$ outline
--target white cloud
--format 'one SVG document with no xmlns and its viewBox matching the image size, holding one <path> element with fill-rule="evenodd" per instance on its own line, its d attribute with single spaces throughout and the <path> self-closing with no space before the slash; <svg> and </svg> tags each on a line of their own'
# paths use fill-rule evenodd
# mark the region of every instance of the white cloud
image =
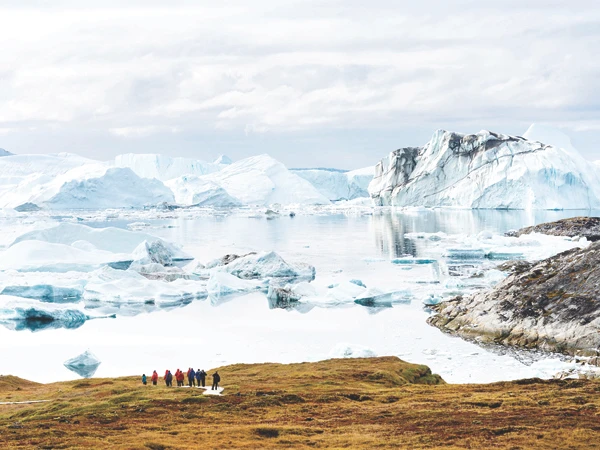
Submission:
<svg viewBox="0 0 600 450">
<path fill-rule="evenodd" d="M 223 7 L 207 1 L 130 1 L 125 8 L 113 0 L 98 3 L 62 1 L 33 8 L 7 0 L 0 8 L 0 40 L 5 43 L 0 54 L 0 129 L 22 128 L 34 125 L 95 133 L 104 132 L 120 138 L 144 138 L 159 133 L 204 133 L 232 131 L 248 134 L 314 133 L 320 130 L 371 129 L 393 130 L 399 126 L 456 126 L 468 132 L 474 125 L 489 126 L 508 123 L 524 128 L 529 121 L 555 122 L 575 130 L 593 130 L 600 117 L 600 61 L 596 55 L 600 44 L 600 6 L 594 1 L 515 0 L 399 2 L 387 0 L 374 0 L 366 4 L 357 0 L 230 1 Z"/>
</svg>

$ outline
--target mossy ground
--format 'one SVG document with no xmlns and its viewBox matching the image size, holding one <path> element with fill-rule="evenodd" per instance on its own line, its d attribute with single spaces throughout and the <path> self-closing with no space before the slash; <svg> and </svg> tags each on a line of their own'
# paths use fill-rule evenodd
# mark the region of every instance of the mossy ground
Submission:
<svg viewBox="0 0 600 450">
<path fill-rule="evenodd" d="M 0 377 L 0 401 L 51 400 L 47 403 L 0 406 L 0 442 L 4 448 L 113 448 L 118 449 L 245 448 L 498 448 L 502 449 L 557 448 L 600 448 L 600 382 L 579 380 L 557 381 L 528 380 L 480 385 L 447 385 L 425 366 L 414 365 L 389 357 L 384 358 L 331 360 L 323 362 L 286 365 L 276 364 L 235 365 L 219 368 L 227 395 L 220 397 L 202 396 L 200 390 L 142 386 L 138 377 L 81 380 L 43 385 L 22 381 L 13 377 Z"/>
</svg>

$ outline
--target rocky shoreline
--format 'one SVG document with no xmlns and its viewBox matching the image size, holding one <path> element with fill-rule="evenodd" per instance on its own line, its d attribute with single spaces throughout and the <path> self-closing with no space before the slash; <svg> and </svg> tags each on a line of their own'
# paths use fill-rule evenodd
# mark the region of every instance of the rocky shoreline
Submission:
<svg viewBox="0 0 600 450">
<path fill-rule="evenodd" d="M 595 242 L 585 248 L 566 251 L 536 263 L 505 264 L 512 273 L 492 290 L 479 292 L 467 297 L 460 296 L 431 307 L 437 313 L 428 319 L 428 323 L 439 328 L 443 331 L 485 344 L 498 344 L 577 356 L 589 357 L 589 363 L 600 365 L 600 242 Z M 600 218 L 576 218 L 533 227 L 538 232 L 565 233 L 570 229 L 574 236 L 591 235 L 593 230 L 600 225 Z M 526 228 L 516 233 L 526 234 Z M 585 228 L 586 223 L 591 227 Z"/>
<path fill-rule="evenodd" d="M 539 224 L 534 226 L 523 228 L 517 231 L 510 231 L 506 233 L 507 236 L 518 237 L 525 234 L 536 233 L 541 233 L 554 236 L 577 237 L 583 237 L 592 242 L 600 241 L 600 217 L 572 217 L 574 218 L 563 219 L 558 221 Z"/>
</svg>

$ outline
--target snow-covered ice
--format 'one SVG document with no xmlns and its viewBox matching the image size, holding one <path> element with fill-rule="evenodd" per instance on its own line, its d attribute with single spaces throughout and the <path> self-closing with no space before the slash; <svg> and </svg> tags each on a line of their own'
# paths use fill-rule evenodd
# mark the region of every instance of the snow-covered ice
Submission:
<svg viewBox="0 0 600 450">
<path fill-rule="evenodd" d="M 570 144 L 552 134 L 549 138 L 568 148 L 555 147 L 547 143 L 485 131 L 470 136 L 443 130 L 438 130 L 423 148 L 404 148 L 393 152 L 376 166 L 375 176 L 369 187 L 370 194 L 377 205 L 511 209 L 592 209 L 600 206 L 600 176 L 591 166 Z M 538 133 L 534 126 L 529 133 L 530 139 L 549 136 L 546 132 Z"/>
</svg>

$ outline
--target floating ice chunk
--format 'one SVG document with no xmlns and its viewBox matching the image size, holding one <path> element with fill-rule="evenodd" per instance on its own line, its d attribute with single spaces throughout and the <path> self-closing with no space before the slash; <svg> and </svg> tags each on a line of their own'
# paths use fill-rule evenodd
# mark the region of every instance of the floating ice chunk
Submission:
<svg viewBox="0 0 600 450">
<path fill-rule="evenodd" d="M 22 204 L 15 207 L 14 210 L 18 212 L 33 212 L 40 211 L 42 208 L 35 204 L 30 202 L 27 202 Z"/>
<path fill-rule="evenodd" d="M 85 378 L 89 378 L 93 376 L 101 363 L 99 359 L 88 350 L 81 354 L 64 362 L 64 366 L 68 369 L 72 371 Z"/>
<path fill-rule="evenodd" d="M 490 251 L 484 256 L 487 258 L 493 260 L 520 260 L 525 258 L 523 253 L 521 252 L 494 251 Z"/>
<path fill-rule="evenodd" d="M 354 302 L 363 306 L 376 307 L 386 306 L 390 307 L 394 304 L 404 303 L 405 304 L 410 304 L 412 299 L 412 293 L 406 290 L 398 291 L 384 292 L 376 288 L 369 288 L 355 298 Z"/>
<path fill-rule="evenodd" d="M 329 355 L 330 358 L 364 358 L 377 357 L 376 352 L 371 349 L 363 345 L 344 343 L 337 344 L 330 352 Z"/>
<path fill-rule="evenodd" d="M 87 307 L 100 308 L 105 304 L 121 306 L 127 308 L 132 305 L 152 305 L 158 307 L 181 306 L 199 298 L 206 298 L 207 292 L 205 284 L 198 281 L 179 279 L 169 282 L 149 279 L 131 270 L 121 271 L 105 267 L 93 273 L 94 277 L 86 286 L 83 295 Z"/>
<path fill-rule="evenodd" d="M 266 283 L 252 280 L 244 280 L 225 272 L 217 272 L 212 273 L 207 284 L 207 290 L 211 299 L 218 299 L 223 296 L 245 293 L 260 290 L 266 288 Z"/>
<path fill-rule="evenodd" d="M 351 279 L 350 282 L 359 286 L 366 288 L 366 286 L 361 280 L 357 279 Z"/>
<path fill-rule="evenodd" d="M 156 240 L 151 242 L 145 241 L 143 242 L 133 251 L 132 256 L 135 262 L 139 264 L 150 264 L 155 263 L 164 266 L 168 266 L 172 265 L 173 259 L 173 254 L 172 249 L 170 249 L 160 240 Z"/>
<path fill-rule="evenodd" d="M 82 297 L 83 288 L 63 287 L 55 286 L 47 284 L 40 284 L 42 285 L 22 286 L 6 286 L 0 293 L 0 295 L 7 295 L 38 300 L 43 302 L 52 303 L 74 303 L 80 301 Z"/>
<path fill-rule="evenodd" d="M 277 308 L 286 309 L 290 308 L 296 305 L 301 298 L 301 296 L 293 292 L 293 290 L 289 287 L 279 287 L 270 285 L 268 290 L 267 297 L 269 301 L 269 305 L 271 309 Z"/>
<path fill-rule="evenodd" d="M 403 265 L 415 265 L 428 264 L 432 264 L 436 263 L 436 259 L 421 258 L 409 257 L 406 257 L 402 258 L 396 258 L 391 260 L 392 264 Z"/>
<path fill-rule="evenodd" d="M 482 230 L 484 231 L 479 232 L 477 236 L 477 239 L 480 240 L 489 240 L 493 238 L 494 236 L 494 235 L 491 231 L 487 230 Z"/>
<path fill-rule="evenodd" d="M 442 298 L 437 295 L 433 294 L 429 294 L 426 298 L 423 299 L 423 304 L 427 306 L 431 306 L 439 304 L 442 300 Z"/>
<path fill-rule="evenodd" d="M 265 213 L 267 220 L 271 220 L 277 218 L 278 218 L 282 215 L 276 211 L 270 210 L 272 209 L 267 209 Z"/>
<path fill-rule="evenodd" d="M 447 259 L 461 260 L 477 260 L 485 258 L 485 250 L 478 248 L 450 248 L 445 250 L 444 255 Z"/>
<path fill-rule="evenodd" d="M 312 284 L 308 282 L 304 281 L 299 283 L 292 286 L 291 288 L 293 292 L 301 297 L 314 296 L 318 295 L 316 287 Z"/>
<path fill-rule="evenodd" d="M 288 263 L 275 252 L 264 252 L 257 254 L 251 254 L 237 258 L 230 262 L 222 266 L 222 270 L 243 279 L 274 278 L 301 279 L 313 280 L 315 276 L 315 267 L 304 264 L 293 264 Z"/>
<path fill-rule="evenodd" d="M 331 301 L 343 302 L 342 303 L 351 301 L 365 293 L 367 289 L 363 287 L 347 281 L 344 281 L 333 288 L 328 290 L 326 297 Z"/>
</svg>

